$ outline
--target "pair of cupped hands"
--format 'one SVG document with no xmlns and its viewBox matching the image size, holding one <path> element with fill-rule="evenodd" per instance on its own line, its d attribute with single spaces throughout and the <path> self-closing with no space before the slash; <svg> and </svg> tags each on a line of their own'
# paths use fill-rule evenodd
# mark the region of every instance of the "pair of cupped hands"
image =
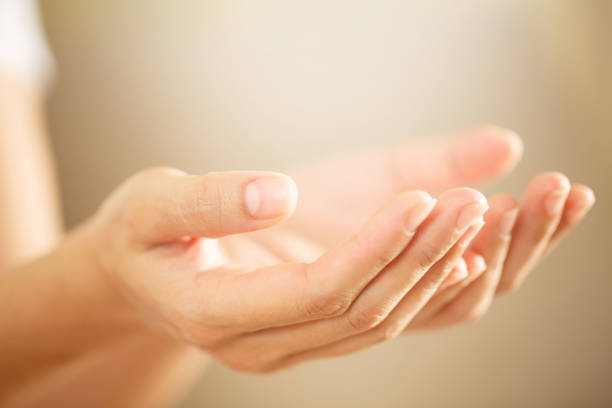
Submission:
<svg viewBox="0 0 612 408">
<path fill-rule="evenodd" d="M 376 149 L 350 154 L 299 171 L 292 176 L 268 172 L 221 172 L 195 176 L 165 168 L 144 170 L 119 187 L 84 228 L 89 253 L 114 299 L 113 314 L 139 327 L 199 348 L 235 370 L 269 373 L 311 359 L 342 355 L 372 346 L 410 330 L 437 328 L 481 318 L 497 294 L 517 289 L 537 262 L 584 217 L 594 202 L 594 194 L 587 186 L 572 184 L 560 173 L 538 174 L 528 185 L 520 203 L 506 193 L 487 198 L 474 189 L 454 186 L 468 185 L 501 176 L 513 169 L 522 154 L 522 142 L 513 132 L 493 127 L 485 127 L 433 142 Z"/>
</svg>

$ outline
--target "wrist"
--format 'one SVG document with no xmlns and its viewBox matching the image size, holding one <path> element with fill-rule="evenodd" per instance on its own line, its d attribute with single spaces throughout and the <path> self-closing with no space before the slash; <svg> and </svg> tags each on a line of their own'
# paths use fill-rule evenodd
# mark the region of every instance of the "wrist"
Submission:
<svg viewBox="0 0 612 408">
<path fill-rule="evenodd" d="M 158 367 L 181 358 L 188 348 L 160 331 L 147 329 L 124 297 L 114 289 L 98 265 L 96 241 L 89 224 L 84 224 L 67 236 L 63 243 L 50 254 L 32 263 L 0 275 L 0 298 L 4 301 L 0 312 L 0 331 L 8 335 L 0 336 L 0 401 L 17 401 L 21 398 L 48 402 L 49 392 L 61 401 L 66 395 L 45 388 L 45 384 L 53 382 L 61 389 L 70 392 L 71 397 L 77 396 L 79 387 L 73 389 L 74 384 L 96 387 L 102 382 L 112 383 L 118 371 L 131 374 L 126 381 L 144 381 L 150 373 L 142 364 L 143 360 Z M 107 397 L 111 399 L 120 396 L 110 393 Z"/>
<path fill-rule="evenodd" d="M 140 329 L 135 315 L 126 301 L 114 288 L 110 283 L 99 261 L 95 238 L 89 224 L 85 223 L 71 232 L 57 250 L 49 256 L 54 265 L 59 265 L 53 271 L 54 276 L 49 276 L 49 285 L 60 283 L 61 287 L 56 295 L 62 295 L 62 304 L 74 309 L 72 317 L 79 324 L 81 333 L 88 334 L 100 343 L 107 343 L 116 341 Z"/>
<path fill-rule="evenodd" d="M 120 338 L 129 335 L 139 335 L 148 334 L 152 336 L 169 337 L 164 333 L 153 330 L 148 316 L 134 304 L 129 293 L 122 284 L 118 271 L 122 259 L 120 250 L 116 250 L 116 246 L 125 246 L 124 243 L 119 243 L 114 239 L 106 239 L 113 236 L 108 229 L 99 228 L 97 224 L 90 220 L 75 229 L 65 242 L 63 248 L 68 258 L 76 260 L 82 273 L 80 275 L 79 291 L 89 299 L 93 320 L 99 323 L 100 328 L 113 337 Z"/>
<path fill-rule="evenodd" d="M 138 262 L 146 249 L 135 244 L 130 239 L 129 234 L 122 233 L 122 225 L 96 216 L 79 227 L 73 234 L 71 242 L 66 243 L 70 250 L 82 254 L 84 263 L 88 265 L 87 286 L 95 288 L 101 307 L 97 309 L 103 314 L 103 323 L 111 333 L 116 333 L 118 337 L 127 334 L 150 337 L 153 341 L 172 342 L 184 346 L 182 333 L 159 312 L 154 305 L 158 300 L 155 296 L 147 292 L 145 282 L 140 278 L 134 281 L 134 272 L 139 269 Z M 142 292 L 147 293 L 144 298 Z"/>
</svg>

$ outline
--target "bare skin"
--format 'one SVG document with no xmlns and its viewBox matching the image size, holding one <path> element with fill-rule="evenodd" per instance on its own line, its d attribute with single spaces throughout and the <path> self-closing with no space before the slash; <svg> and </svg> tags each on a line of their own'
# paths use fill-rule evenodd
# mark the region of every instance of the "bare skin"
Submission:
<svg viewBox="0 0 612 408">
<path fill-rule="evenodd" d="M 54 252 L 29 264 L 7 270 L 0 280 L 0 330 L 6 334 L 0 340 L 0 399 L 13 404 L 145 406 L 174 403 L 193 379 L 193 375 L 167 376 L 172 367 L 188 365 L 190 374 L 198 372 L 200 350 L 238 371 L 268 372 L 286 368 L 311 359 L 345 354 L 378 344 L 407 330 L 443 327 L 481 317 L 496 294 L 516 289 L 540 258 L 585 215 L 595 199 L 587 186 L 571 185 L 565 176 L 555 173 L 540 174 L 531 182 L 519 206 L 510 196 L 497 196 L 488 200 L 476 190 L 452 186 L 476 183 L 509 172 L 521 155 L 520 139 L 505 130 L 489 127 L 427 145 L 394 147 L 363 152 L 301 170 L 293 176 L 300 191 L 299 201 L 293 180 L 278 173 L 237 172 L 190 176 L 174 169 L 152 169 L 137 174 L 118 188 L 89 220 L 70 234 Z M 450 187 L 434 200 L 430 194 Z M 102 390 L 92 402 L 92 391 Z"/>
<path fill-rule="evenodd" d="M 60 240 L 62 231 L 56 180 L 50 148 L 47 138 L 43 110 L 43 94 L 38 90 L 26 85 L 18 78 L 0 73 L 0 227 L 0 272 L 18 263 L 27 261 L 53 248 Z"/>
</svg>

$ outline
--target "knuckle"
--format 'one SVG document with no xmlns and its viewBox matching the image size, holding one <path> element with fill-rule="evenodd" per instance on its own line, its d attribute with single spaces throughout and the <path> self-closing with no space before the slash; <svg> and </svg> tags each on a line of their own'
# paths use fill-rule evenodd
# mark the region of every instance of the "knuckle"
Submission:
<svg viewBox="0 0 612 408">
<path fill-rule="evenodd" d="M 140 223 L 143 211 L 151 203 L 141 198 L 148 196 L 146 194 L 153 185 L 159 184 L 161 178 L 175 177 L 184 175 L 185 173 L 177 169 L 166 167 L 152 167 L 140 171 L 133 175 L 125 181 L 115 194 L 121 197 L 123 205 L 119 213 L 129 225 Z"/>
<path fill-rule="evenodd" d="M 179 170 L 171 167 L 155 166 L 157 167 L 152 167 L 144 169 L 137 173 L 136 172 L 136 177 L 147 180 L 157 181 L 159 177 L 164 176 L 181 176 L 187 174 Z"/>
<path fill-rule="evenodd" d="M 373 328 L 379 325 L 385 319 L 387 315 L 387 311 L 382 308 L 379 310 L 366 311 L 358 309 L 350 311 L 346 316 L 347 321 L 351 328 L 356 331 L 359 332 L 365 331 Z"/>
<path fill-rule="evenodd" d="M 439 287 L 441 282 L 441 279 L 435 277 L 431 277 L 426 275 L 422 281 L 419 286 L 420 286 L 419 290 L 422 296 L 429 298 L 435 294 Z"/>
<path fill-rule="evenodd" d="M 177 169 L 169 167 L 150 167 L 140 171 L 131 176 L 125 183 L 130 191 L 139 191 L 153 185 L 159 184 L 161 179 L 166 179 L 174 177 L 181 177 L 186 175 L 186 173 Z"/>
<path fill-rule="evenodd" d="M 390 263 L 394 259 L 396 254 L 392 252 L 387 249 L 388 250 L 378 251 L 374 251 L 373 255 L 376 261 L 377 265 L 382 268 L 383 267 Z"/>
<path fill-rule="evenodd" d="M 314 318 L 323 317 L 335 317 L 344 314 L 348 309 L 350 305 L 350 300 L 348 296 L 336 293 L 321 293 L 312 295 L 310 300 L 308 301 L 306 309 L 307 315 Z"/>
<path fill-rule="evenodd" d="M 199 188 L 201 190 L 197 196 L 197 212 L 206 214 L 209 213 L 216 214 L 216 217 L 210 217 L 205 221 L 209 224 L 214 222 L 216 230 L 224 230 L 224 220 L 227 213 L 227 207 L 231 199 L 219 179 L 215 173 L 208 173 L 203 178 Z"/>
<path fill-rule="evenodd" d="M 323 286 L 319 284 L 318 279 L 312 279 L 310 276 L 318 273 L 312 271 L 312 264 L 304 264 L 302 270 L 302 286 L 304 289 L 304 295 L 299 297 L 305 300 L 303 308 L 307 317 L 313 319 L 339 316 L 344 314 L 349 308 L 353 300 L 353 296 L 350 292 L 337 288 L 338 285 L 331 284 Z"/>
<path fill-rule="evenodd" d="M 422 268 L 428 268 L 439 260 L 444 254 L 444 250 L 438 246 L 432 243 L 428 243 L 421 250 L 416 253 L 416 261 L 418 266 Z"/>
</svg>

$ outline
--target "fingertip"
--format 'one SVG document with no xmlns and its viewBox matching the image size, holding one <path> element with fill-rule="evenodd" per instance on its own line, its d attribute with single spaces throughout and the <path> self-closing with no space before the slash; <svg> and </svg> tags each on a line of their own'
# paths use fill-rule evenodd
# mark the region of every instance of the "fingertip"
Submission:
<svg viewBox="0 0 612 408">
<path fill-rule="evenodd" d="M 577 184 L 572 186 L 565 203 L 561 220 L 557 229 L 554 233 L 550 240 L 549 250 L 555 246 L 560 240 L 564 236 L 583 219 L 595 203 L 595 196 L 593 191 L 588 186 Z"/>
<path fill-rule="evenodd" d="M 570 193 L 570 197 L 568 199 L 572 198 L 573 199 L 575 198 L 581 208 L 589 208 L 593 206 L 596 201 L 596 197 L 594 191 L 589 187 L 585 185 L 580 184 L 576 184 L 572 186 Z"/>
<path fill-rule="evenodd" d="M 462 187 L 449 190 L 445 192 L 440 195 L 438 201 L 441 203 L 448 203 L 464 205 L 467 204 L 479 204 L 484 207 L 488 207 L 488 202 L 485 196 L 479 191 L 475 189 L 467 187 Z"/>
<path fill-rule="evenodd" d="M 522 140 L 518 134 L 512 130 L 505 128 L 492 125 L 486 125 L 480 128 L 482 135 L 489 138 L 490 142 L 494 147 L 498 157 L 498 162 L 502 168 L 514 167 L 514 166 L 522 157 L 524 149 L 524 145 Z"/>
<path fill-rule="evenodd" d="M 292 178 L 288 176 L 283 174 L 282 176 L 286 179 L 287 187 L 288 185 L 289 197 L 290 197 L 286 212 L 286 215 L 289 216 L 294 213 L 297 206 L 298 201 L 299 197 L 299 192 L 298 187 L 296 183 Z"/>
<path fill-rule="evenodd" d="M 557 172 L 546 172 L 538 175 L 530 182 L 524 195 L 522 207 L 529 211 L 533 208 L 538 212 L 543 210 L 547 217 L 556 217 L 562 212 L 570 191 L 571 186 L 569 180 L 564 174 Z"/>
<path fill-rule="evenodd" d="M 429 216 L 437 201 L 426 192 L 417 190 L 406 192 L 401 194 L 398 198 L 407 209 L 404 222 L 404 226 L 406 234 L 413 235 L 422 222 Z"/>
<path fill-rule="evenodd" d="M 440 196 L 438 201 L 437 212 L 443 212 L 449 209 L 452 211 L 457 211 L 456 226 L 456 231 L 464 232 L 471 225 L 479 221 L 485 213 L 489 207 L 485 196 L 475 189 L 462 187 L 464 188 L 457 188 L 447 191 Z"/>
<path fill-rule="evenodd" d="M 551 191 L 562 190 L 569 191 L 571 186 L 569 179 L 564 174 L 554 171 L 539 174 L 533 179 L 529 185 L 528 189 L 537 189 L 543 191 Z"/>
<path fill-rule="evenodd" d="M 518 134 L 513 131 L 504 128 L 503 136 L 508 144 L 509 148 L 508 161 L 510 164 L 514 165 L 520 161 L 523 155 L 524 151 L 524 144 L 522 138 Z"/>
<path fill-rule="evenodd" d="M 484 125 L 473 131 L 470 142 L 479 145 L 479 149 L 473 151 L 474 155 L 471 159 L 478 159 L 483 168 L 480 170 L 487 170 L 496 173 L 504 173 L 514 168 L 523 155 L 523 144 L 522 140 L 514 131 L 501 127 L 490 125 Z"/>
<path fill-rule="evenodd" d="M 567 216 L 571 223 L 576 223 L 592 208 L 595 202 L 595 195 L 592 189 L 584 185 L 573 185 L 568 195 L 566 202 L 566 210 Z"/>
<path fill-rule="evenodd" d="M 465 254 L 465 259 L 466 265 L 470 275 L 472 276 L 480 274 L 485 271 L 487 267 L 486 262 L 483 256 L 477 253 L 473 252 L 468 252 L 470 253 Z"/>
<path fill-rule="evenodd" d="M 457 263 L 453 272 L 454 274 L 454 278 L 458 280 L 460 280 L 465 279 L 468 275 L 468 267 L 466 262 L 464 258 L 462 256 L 457 262 Z"/>
<path fill-rule="evenodd" d="M 480 255 L 475 255 L 473 259 L 473 266 L 472 266 L 475 273 L 480 273 L 484 272 L 487 266 L 484 257 Z"/>
</svg>

